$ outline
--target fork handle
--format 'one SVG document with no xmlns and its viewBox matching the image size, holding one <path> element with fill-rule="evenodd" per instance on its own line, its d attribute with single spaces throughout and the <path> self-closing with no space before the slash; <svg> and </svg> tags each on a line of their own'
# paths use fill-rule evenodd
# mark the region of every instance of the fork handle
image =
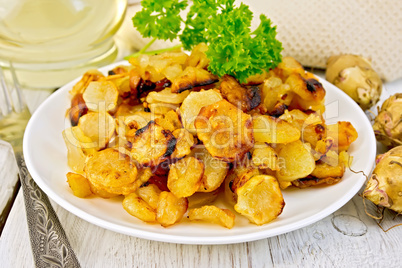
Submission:
<svg viewBox="0 0 402 268">
<path fill-rule="evenodd" d="M 22 152 L 15 154 L 20 173 L 20 179 L 24 197 L 29 232 L 32 250 L 36 267 L 80 267 L 78 260 L 70 244 L 63 228 L 47 196 L 37 185 L 30 175 L 26 166 Z"/>
</svg>

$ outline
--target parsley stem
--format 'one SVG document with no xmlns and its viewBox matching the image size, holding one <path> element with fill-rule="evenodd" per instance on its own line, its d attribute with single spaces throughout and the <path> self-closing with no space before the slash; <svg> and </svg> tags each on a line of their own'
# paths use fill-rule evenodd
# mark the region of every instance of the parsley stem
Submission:
<svg viewBox="0 0 402 268">
<path fill-rule="evenodd" d="M 133 57 L 137 57 L 142 54 L 158 54 L 162 52 L 173 50 L 177 49 L 182 47 L 182 44 L 181 44 L 167 48 L 155 50 L 149 51 L 145 51 L 144 48 L 137 52 L 132 54 L 125 57 L 123 58 L 127 60 Z"/>
<path fill-rule="evenodd" d="M 156 38 L 153 38 L 151 41 L 140 50 L 139 49 L 138 53 L 143 54 L 156 40 Z"/>
</svg>

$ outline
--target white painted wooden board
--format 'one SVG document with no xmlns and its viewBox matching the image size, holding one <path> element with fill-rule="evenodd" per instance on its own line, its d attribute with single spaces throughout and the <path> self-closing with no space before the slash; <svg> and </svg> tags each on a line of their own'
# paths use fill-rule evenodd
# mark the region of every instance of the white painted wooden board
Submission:
<svg viewBox="0 0 402 268">
<path fill-rule="evenodd" d="M 0 140 L 0 233 L 2 229 L 12 205 L 13 199 L 16 192 L 16 185 L 18 181 L 18 176 L 17 167 L 11 145 L 4 141 Z"/>
<path fill-rule="evenodd" d="M 63 225 L 80 262 L 83 267 L 262 267 L 355 267 L 359 266 L 378 267 L 399 267 L 402 260 L 402 227 L 397 227 L 385 233 L 378 226 L 375 220 L 365 214 L 361 197 L 356 196 L 338 211 L 318 222 L 304 228 L 279 236 L 252 242 L 227 245 L 184 245 L 150 241 L 136 238 L 109 231 L 91 224 L 75 216 L 54 203 L 54 207 Z M 20 192 L 0 240 L 0 261 L 2 267 L 33 267 L 33 262 L 22 196 Z M 391 217 L 385 226 L 402 222 L 400 218 L 395 219 Z"/>
</svg>

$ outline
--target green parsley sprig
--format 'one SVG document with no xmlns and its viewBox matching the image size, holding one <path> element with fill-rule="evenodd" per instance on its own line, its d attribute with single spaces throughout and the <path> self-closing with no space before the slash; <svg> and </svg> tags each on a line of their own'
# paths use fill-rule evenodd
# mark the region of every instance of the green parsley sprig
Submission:
<svg viewBox="0 0 402 268">
<path fill-rule="evenodd" d="M 137 53 L 130 56 L 135 56 L 145 53 L 153 53 L 146 50 L 156 39 L 171 40 L 179 38 L 184 49 L 190 50 L 198 44 L 204 42 L 209 46 L 206 54 L 210 62 L 209 71 L 219 76 L 227 74 L 234 76 L 241 82 L 245 82 L 249 76 L 261 73 L 277 66 L 281 61 L 282 44 L 276 38 L 276 27 L 271 27 L 271 21 L 264 15 L 260 16 L 260 25 L 252 33 L 250 28 L 253 15 L 248 6 L 242 3 L 239 7 L 235 7 L 234 0 L 194 0 L 188 11 L 186 18 L 182 19 L 180 15 L 188 6 L 188 2 L 184 0 L 143 0 L 140 5 L 144 8 L 133 17 L 133 24 L 144 37 L 153 37 L 150 43 Z"/>
</svg>

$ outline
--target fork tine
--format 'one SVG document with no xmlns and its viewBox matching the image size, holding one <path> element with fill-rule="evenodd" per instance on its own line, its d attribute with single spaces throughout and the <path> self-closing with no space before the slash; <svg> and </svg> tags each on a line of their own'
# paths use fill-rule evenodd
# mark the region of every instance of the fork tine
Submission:
<svg viewBox="0 0 402 268">
<path fill-rule="evenodd" d="M 1 99 L 2 100 L 1 103 L 0 111 L 1 111 L 3 116 L 5 116 L 11 113 L 12 111 L 12 104 L 10 95 L 7 84 L 2 67 L 0 65 L 0 84 L 1 90 L 0 94 L 2 94 Z"/>
</svg>

